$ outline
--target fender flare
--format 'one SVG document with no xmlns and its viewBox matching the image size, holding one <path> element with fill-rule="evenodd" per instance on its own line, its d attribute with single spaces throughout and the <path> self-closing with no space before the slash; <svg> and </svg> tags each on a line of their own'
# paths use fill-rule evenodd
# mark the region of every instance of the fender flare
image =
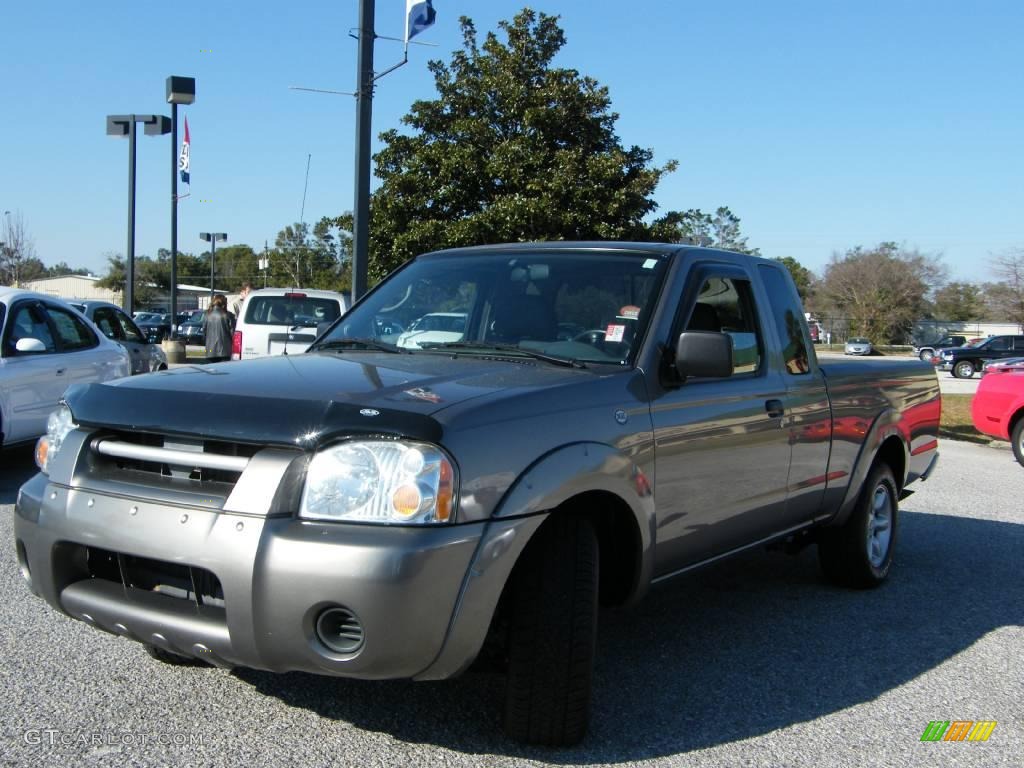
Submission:
<svg viewBox="0 0 1024 768">
<path fill-rule="evenodd" d="M 629 603 L 633 603 L 645 593 L 652 577 L 656 521 L 653 486 L 636 462 L 635 457 L 607 444 L 595 442 L 580 442 L 559 447 L 540 458 L 520 475 L 496 506 L 492 519 L 504 519 L 524 516 L 550 511 L 571 498 L 587 492 L 602 491 L 614 494 L 630 508 L 639 534 L 638 573 Z"/>
<path fill-rule="evenodd" d="M 864 483 L 870 470 L 882 447 L 887 441 L 894 437 L 898 440 L 903 452 L 903 471 L 895 478 L 900 491 L 905 487 L 910 455 L 909 447 L 905 436 L 900 427 L 901 414 L 893 408 L 886 408 L 877 417 L 866 435 L 860 452 L 853 468 L 843 501 L 837 513 L 826 525 L 833 526 L 842 525 L 850 515 L 859 497 Z"/>
<path fill-rule="evenodd" d="M 417 680 L 444 679 L 458 674 L 475 658 L 482 646 L 495 609 L 509 577 L 520 555 L 552 510 L 573 497 L 589 491 L 604 491 L 614 494 L 630 507 L 639 532 L 641 550 L 638 554 L 638 572 L 629 603 L 639 600 L 649 587 L 653 565 L 653 546 L 656 521 L 651 483 L 636 482 L 643 474 L 631 456 L 609 445 L 595 442 L 582 442 L 562 446 L 541 457 L 524 471 L 497 504 L 467 572 L 442 649 L 430 666 L 415 676 Z"/>
</svg>

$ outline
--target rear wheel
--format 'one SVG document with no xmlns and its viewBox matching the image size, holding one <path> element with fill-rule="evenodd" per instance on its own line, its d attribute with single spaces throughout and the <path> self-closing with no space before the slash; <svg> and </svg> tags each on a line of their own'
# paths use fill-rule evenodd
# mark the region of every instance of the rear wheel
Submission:
<svg viewBox="0 0 1024 768">
<path fill-rule="evenodd" d="M 888 575 L 892 562 L 897 531 L 898 511 L 898 496 L 892 471 L 886 463 L 876 463 L 869 474 L 854 509 L 846 523 L 840 527 L 822 529 L 818 540 L 819 562 L 826 577 L 840 585 L 861 588 L 871 588 L 880 585 Z"/>
<path fill-rule="evenodd" d="M 953 368 L 953 375 L 957 378 L 969 378 L 973 377 L 975 370 L 974 364 L 970 361 L 962 361 L 955 364 Z"/>
<path fill-rule="evenodd" d="M 598 598 L 598 543 L 592 526 L 585 518 L 567 513 L 555 513 L 532 540 L 515 568 L 510 581 L 509 654 L 504 725 L 509 736 L 523 742 L 551 746 L 571 746 L 583 738 L 589 721 L 593 664 L 595 653 Z"/>
<path fill-rule="evenodd" d="M 1011 433 L 1011 437 L 1012 445 L 1015 457 L 1020 464 L 1024 467 L 1024 416 L 1019 416 Z"/>
</svg>

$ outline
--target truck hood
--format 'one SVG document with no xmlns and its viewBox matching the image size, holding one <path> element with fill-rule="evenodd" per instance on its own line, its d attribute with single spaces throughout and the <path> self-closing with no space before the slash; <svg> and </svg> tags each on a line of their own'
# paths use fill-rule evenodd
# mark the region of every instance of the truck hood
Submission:
<svg viewBox="0 0 1024 768">
<path fill-rule="evenodd" d="M 438 442 L 442 428 L 432 415 L 450 406 L 500 390 L 537 390 L 592 376 L 591 372 L 552 366 L 527 359 L 513 361 L 419 353 L 408 355 L 355 351 L 269 357 L 248 361 L 190 366 L 103 383 L 72 386 L 64 396 L 78 425 L 155 433 L 198 436 L 227 441 L 312 448 L 341 434 L 391 434 Z"/>
</svg>

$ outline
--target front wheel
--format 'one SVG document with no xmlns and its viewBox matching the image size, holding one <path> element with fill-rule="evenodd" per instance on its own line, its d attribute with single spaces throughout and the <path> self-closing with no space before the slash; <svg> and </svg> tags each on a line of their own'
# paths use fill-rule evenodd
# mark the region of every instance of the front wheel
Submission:
<svg viewBox="0 0 1024 768">
<path fill-rule="evenodd" d="M 974 364 L 969 361 L 962 361 L 955 364 L 952 372 L 954 377 L 959 378 L 969 378 L 973 377 L 975 371 Z"/>
<path fill-rule="evenodd" d="M 891 567 L 897 531 L 898 511 L 898 497 L 894 475 L 887 464 L 877 463 L 869 473 L 855 507 L 846 523 L 839 527 L 822 529 L 818 542 L 819 562 L 826 577 L 840 585 L 861 588 L 871 588 L 880 585 L 887 577 Z"/>
<path fill-rule="evenodd" d="M 1019 417 L 1011 433 L 1011 438 L 1013 450 L 1015 457 L 1020 464 L 1024 467 L 1024 417 Z"/>
<path fill-rule="evenodd" d="M 598 544 L 593 528 L 587 519 L 573 514 L 556 512 L 540 529 L 515 567 L 511 579 L 507 681 L 504 726 L 509 736 L 522 742 L 550 746 L 571 746 L 582 740 L 589 722 L 593 663 L 595 657 L 598 598 Z"/>
<path fill-rule="evenodd" d="M 919 359 L 926 362 L 930 362 L 933 356 L 932 351 L 924 350 L 919 353 Z"/>
</svg>

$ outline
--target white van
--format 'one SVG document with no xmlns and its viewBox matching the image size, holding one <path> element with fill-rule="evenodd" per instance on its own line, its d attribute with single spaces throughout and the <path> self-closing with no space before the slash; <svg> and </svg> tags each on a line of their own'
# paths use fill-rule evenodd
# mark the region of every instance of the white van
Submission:
<svg viewBox="0 0 1024 768">
<path fill-rule="evenodd" d="M 317 336 L 317 329 L 341 316 L 348 308 L 346 297 L 340 293 L 328 290 L 266 288 L 250 291 L 243 304 L 236 322 L 232 346 L 232 360 L 248 359 L 272 355 L 304 353 Z"/>
</svg>

